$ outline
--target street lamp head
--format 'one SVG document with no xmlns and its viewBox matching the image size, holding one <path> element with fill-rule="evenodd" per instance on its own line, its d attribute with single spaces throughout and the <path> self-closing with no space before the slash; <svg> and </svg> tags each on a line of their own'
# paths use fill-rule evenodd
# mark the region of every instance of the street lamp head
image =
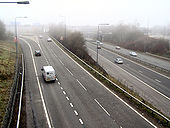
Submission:
<svg viewBox="0 0 170 128">
<path fill-rule="evenodd" d="M 11 3 L 24 4 L 30 4 L 29 1 L 19 1 L 17 2 L 0 2 L 1 3 Z"/>
<path fill-rule="evenodd" d="M 29 1 L 20 1 L 18 2 L 16 3 L 18 4 L 30 4 Z"/>
<path fill-rule="evenodd" d="M 17 18 L 29 18 L 26 16 L 22 16 L 24 17 L 14 17 Z"/>
<path fill-rule="evenodd" d="M 98 24 L 101 25 L 110 25 L 108 24 Z"/>
</svg>

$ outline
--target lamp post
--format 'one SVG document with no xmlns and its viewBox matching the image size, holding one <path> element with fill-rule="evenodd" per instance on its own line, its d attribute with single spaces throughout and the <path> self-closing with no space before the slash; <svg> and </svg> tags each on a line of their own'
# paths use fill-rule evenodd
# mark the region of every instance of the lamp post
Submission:
<svg viewBox="0 0 170 128">
<path fill-rule="evenodd" d="M 65 42 L 66 40 L 66 35 L 67 37 L 66 32 L 66 17 L 64 18 L 65 20 Z"/>
<path fill-rule="evenodd" d="M 17 55 L 18 50 L 17 47 L 17 28 L 16 19 L 19 18 L 27 18 L 25 17 L 15 17 L 15 33 L 16 47 L 16 62 L 18 58 Z M 29 1 L 18 1 L 16 2 L 0 2 L 1 3 L 8 3 L 6 4 L 10 3 L 23 4 L 30 4 Z"/>
<path fill-rule="evenodd" d="M 29 4 L 29 1 L 19 1 L 17 2 L 0 2 L 1 3 L 10 3 L 23 4 Z"/>
<path fill-rule="evenodd" d="M 97 37 L 97 42 L 96 40 L 97 46 L 97 54 L 96 61 L 98 64 L 98 49 L 101 49 L 101 47 L 99 47 L 100 40 L 99 33 L 100 26 L 105 26 L 110 24 L 98 24 Z"/>
<path fill-rule="evenodd" d="M 65 27 L 64 30 L 64 36 L 66 42 L 67 33 L 66 32 L 67 29 L 66 26 L 66 17 L 64 16 L 59 16 L 63 18 L 64 18 Z"/>
<path fill-rule="evenodd" d="M 28 18 L 26 17 L 15 17 L 15 37 L 16 49 L 16 62 L 18 58 L 18 42 L 17 29 L 17 21 L 16 23 L 17 18 Z"/>
</svg>

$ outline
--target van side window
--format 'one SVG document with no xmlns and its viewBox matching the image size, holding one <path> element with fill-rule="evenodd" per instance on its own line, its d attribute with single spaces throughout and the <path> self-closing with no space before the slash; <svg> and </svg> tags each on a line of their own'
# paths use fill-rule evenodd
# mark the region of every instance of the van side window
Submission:
<svg viewBox="0 0 170 128">
<path fill-rule="evenodd" d="M 47 75 L 49 75 L 49 72 L 47 72 Z"/>
</svg>

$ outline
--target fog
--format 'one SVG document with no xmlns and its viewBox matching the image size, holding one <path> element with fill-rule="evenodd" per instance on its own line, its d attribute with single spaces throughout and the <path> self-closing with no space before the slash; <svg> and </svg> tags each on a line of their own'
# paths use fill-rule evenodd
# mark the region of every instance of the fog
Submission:
<svg viewBox="0 0 170 128">
<path fill-rule="evenodd" d="M 97 25 L 101 23 L 116 24 L 121 24 L 119 23 L 128 24 L 137 24 L 141 26 L 170 26 L 170 15 L 168 14 L 170 11 L 170 1 L 168 0 L 112 0 L 31 0 L 29 5 L 5 4 L 0 4 L 0 19 L 7 24 L 13 24 L 15 17 L 22 16 L 26 16 L 29 18 L 18 20 L 23 24 L 44 24 L 64 22 L 66 21 L 67 25 L 74 25 L 78 26 L 85 25 Z M 7 0 L 0 0 L 5 1 Z M 9 1 L 15 1 L 11 0 Z"/>
</svg>

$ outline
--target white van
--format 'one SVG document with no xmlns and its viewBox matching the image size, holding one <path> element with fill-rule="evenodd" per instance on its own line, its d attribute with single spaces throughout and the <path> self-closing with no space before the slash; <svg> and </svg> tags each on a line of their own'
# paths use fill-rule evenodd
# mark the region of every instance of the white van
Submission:
<svg viewBox="0 0 170 128">
<path fill-rule="evenodd" d="M 46 82 L 49 81 L 54 81 L 55 83 L 56 77 L 56 76 L 54 68 L 51 66 L 43 66 L 41 70 L 42 70 L 42 75 L 44 79 Z"/>
</svg>

